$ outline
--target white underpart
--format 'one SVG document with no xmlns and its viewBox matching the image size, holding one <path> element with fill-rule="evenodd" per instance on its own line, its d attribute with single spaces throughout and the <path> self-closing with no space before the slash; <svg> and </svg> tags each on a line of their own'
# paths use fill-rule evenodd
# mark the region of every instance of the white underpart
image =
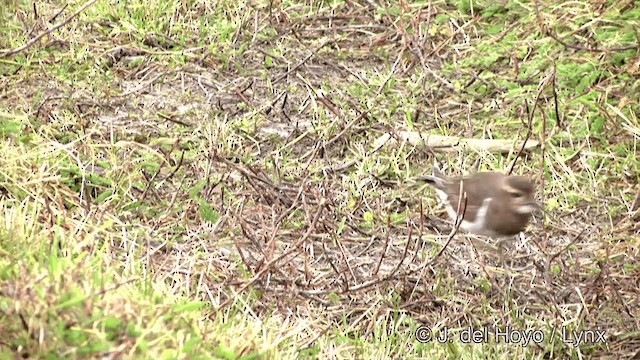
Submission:
<svg viewBox="0 0 640 360">
<path fill-rule="evenodd" d="M 474 234 L 491 236 L 493 233 L 485 228 L 485 222 L 488 209 L 492 198 L 486 198 L 478 210 L 474 221 L 463 220 L 458 229 Z M 444 205 L 448 215 L 453 222 L 455 222 L 457 216 L 456 214 L 457 204 L 451 204 L 448 200 L 448 196 L 443 190 L 435 189 L 438 197 L 443 205 Z"/>
</svg>

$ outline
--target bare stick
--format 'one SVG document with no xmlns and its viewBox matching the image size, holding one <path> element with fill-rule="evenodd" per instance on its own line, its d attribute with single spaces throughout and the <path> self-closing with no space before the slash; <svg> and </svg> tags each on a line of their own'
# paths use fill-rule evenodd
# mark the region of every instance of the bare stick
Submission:
<svg viewBox="0 0 640 360">
<path fill-rule="evenodd" d="M 302 237 L 286 251 L 281 254 L 264 265 L 261 270 L 252 277 L 237 293 L 241 293 L 258 280 L 278 262 L 298 249 L 309 237 L 315 228 L 317 223 L 325 208 L 326 199 L 322 198 L 317 211 L 308 229 Z M 232 297 L 230 297 L 221 303 L 218 307 L 218 310 L 226 306 L 232 301 Z"/>
<path fill-rule="evenodd" d="M 571 48 L 577 50 L 592 52 L 618 52 L 627 50 L 640 49 L 640 44 L 631 45 L 627 46 L 620 47 L 604 48 L 605 49 L 599 48 L 590 48 L 578 45 L 570 44 L 562 40 L 555 34 L 550 30 L 544 29 L 545 34 L 549 36 L 556 41 L 568 48 Z"/>
<path fill-rule="evenodd" d="M 468 198 L 467 197 L 467 193 L 463 191 L 463 185 L 464 181 L 460 181 L 459 195 L 456 213 L 456 217 L 453 228 L 448 237 L 446 243 L 442 247 L 438 253 L 429 261 L 428 265 L 434 263 L 437 258 L 442 254 L 449 244 L 457 232 L 463 220 L 464 216 L 466 212 Z M 462 208 L 462 214 L 459 212 Z"/>
<path fill-rule="evenodd" d="M 528 126 L 527 133 L 521 147 L 515 157 L 508 172 L 510 176 L 514 169 L 518 159 L 524 150 L 528 141 L 532 134 L 532 128 L 533 116 L 534 114 L 543 91 L 551 80 L 555 77 L 555 70 L 553 73 L 541 81 L 539 85 L 535 100 L 531 110 L 528 115 Z"/>
<path fill-rule="evenodd" d="M 295 71 L 301 66 L 305 63 L 319 51 L 326 46 L 336 41 L 334 40 L 336 39 L 331 39 L 324 42 L 308 55 L 288 71 L 283 74 L 274 80 L 272 84 L 275 84 L 279 82 L 288 76 Z"/>
<path fill-rule="evenodd" d="M 6 50 L 0 53 L 0 58 L 8 57 L 17 53 L 25 50 L 32 46 L 39 40 L 43 37 L 50 33 L 67 24 L 75 17 L 83 11 L 88 7 L 92 5 L 96 0 L 90 0 L 83 5 L 75 12 L 63 21 L 57 24 L 43 32 L 39 34 L 23 45 L 14 49 L 10 50 Z"/>
<path fill-rule="evenodd" d="M 539 11 L 538 1 L 534 0 L 533 3 L 536 16 L 539 28 L 542 32 L 561 44 L 567 48 L 571 48 L 577 50 L 592 52 L 616 52 L 634 49 L 640 49 L 640 44 L 631 45 L 622 47 L 607 48 L 603 49 L 599 48 L 590 48 L 578 45 L 570 44 L 566 42 L 561 39 L 553 32 L 545 27 L 541 15 Z"/>
<path fill-rule="evenodd" d="M 373 272 L 373 275 L 377 275 L 387 251 L 389 241 L 390 237 L 391 228 L 390 223 L 390 217 L 388 214 L 387 219 L 387 233 L 385 238 L 385 242 L 383 247 L 381 255 L 377 264 Z"/>
<path fill-rule="evenodd" d="M 457 214 L 454 226 L 448 237 L 447 241 L 435 256 L 427 263 L 422 266 L 419 270 L 423 270 L 434 263 L 441 255 L 447 247 L 457 232 L 463 220 L 467 205 L 467 194 L 463 190 L 463 180 L 460 183 L 459 197 L 457 207 Z M 399 265 L 392 273 L 380 279 L 376 279 L 359 284 L 348 289 L 348 291 L 355 291 L 364 289 L 386 281 L 392 279 L 399 267 Z M 403 256 L 402 261 L 403 261 L 408 250 L 409 241 L 408 240 Z M 421 274 L 422 277 L 425 274 Z"/>
</svg>

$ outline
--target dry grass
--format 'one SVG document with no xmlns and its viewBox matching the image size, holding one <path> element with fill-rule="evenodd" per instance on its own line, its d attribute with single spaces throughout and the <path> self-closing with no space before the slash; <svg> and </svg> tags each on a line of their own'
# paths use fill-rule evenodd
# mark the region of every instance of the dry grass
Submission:
<svg viewBox="0 0 640 360">
<path fill-rule="evenodd" d="M 3 353 L 29 357 L 92 356 L 143 358 L 241 357 L 422 358 L 623 358 L 637 356 L 640 345 L 639 188 L 640 164 L 638 160 L 640 61 L 637 32 L 640 9 L 633 1 L 544 3 L 441 1 L 420 3 L 336 2 L 240 2 L 214 6 L 205 1 L 95 2 L 74 18 L 69 17 L 81 4 L 64 9 L 53 1 L 33 6 L 19 2 L 0 13 L 3 34 L 0 49 L 16 49 L 57 22 L 69 21 L 28 48 L 0 58 L 0 147 L 0 222 L 0 343 Z M 430 192 L 409 185 L 414 176 L 429 171 L 435 155 L 454 172 L 469 172 L 475 162 L 483 169 L 509 170 L 535 178 L 546 210 L 508 250 L 506 265 L 459 233 L 450 239 L 451 228 Z M 404 130 L 463 137 L 539 141 L 543 146 L 531 151 L 496 154 L 459 147 L 453 154 L 402 142 L 373 147 L 374 140 L 387 133 L 394 137 Z M 543 343 L 489 339 L 477 345 L 458 341 L 468 327 L 478 330 L 508 329 L 544 335 Z M 415 338 L 427 327 L 437 335 L 446 331 L 457 341 L 422 343 Z M 574 344 L 575 332 L 604 331 L 606 341 Z"/>
</svg>

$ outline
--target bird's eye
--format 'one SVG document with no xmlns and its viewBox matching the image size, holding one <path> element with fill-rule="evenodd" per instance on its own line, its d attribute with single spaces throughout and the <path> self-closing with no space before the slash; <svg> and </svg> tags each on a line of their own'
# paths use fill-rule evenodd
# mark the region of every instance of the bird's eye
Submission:
<svg viewBox="0 0 640 360">
<path fill-rule="evenodd" d="M 517 192 L 511 192 L 510 194 L 512 198 L 518 198 L 522 196 L 522 194 Z"/>
</svg>

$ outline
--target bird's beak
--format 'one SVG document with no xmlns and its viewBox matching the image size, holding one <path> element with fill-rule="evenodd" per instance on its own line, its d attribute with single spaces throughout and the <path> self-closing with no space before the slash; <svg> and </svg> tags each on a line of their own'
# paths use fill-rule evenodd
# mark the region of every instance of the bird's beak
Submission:
<svg viewBox="0 0 640 360">
<path fill-rule="evenodd" d="M 532 209 L 532 212 L 544 212 L 544 208 L 541 205 L 534 201 L 533 201 L 528 204 Z"/>
<path fill-rule="evenodd" d="M 535 212 L 543 211 L 543 208 L 537 203 L 533 201 L 532 201 L 528 203 L 519 207 L 517 211 L 522 214 L 531 214 Z"/>
</svg>

